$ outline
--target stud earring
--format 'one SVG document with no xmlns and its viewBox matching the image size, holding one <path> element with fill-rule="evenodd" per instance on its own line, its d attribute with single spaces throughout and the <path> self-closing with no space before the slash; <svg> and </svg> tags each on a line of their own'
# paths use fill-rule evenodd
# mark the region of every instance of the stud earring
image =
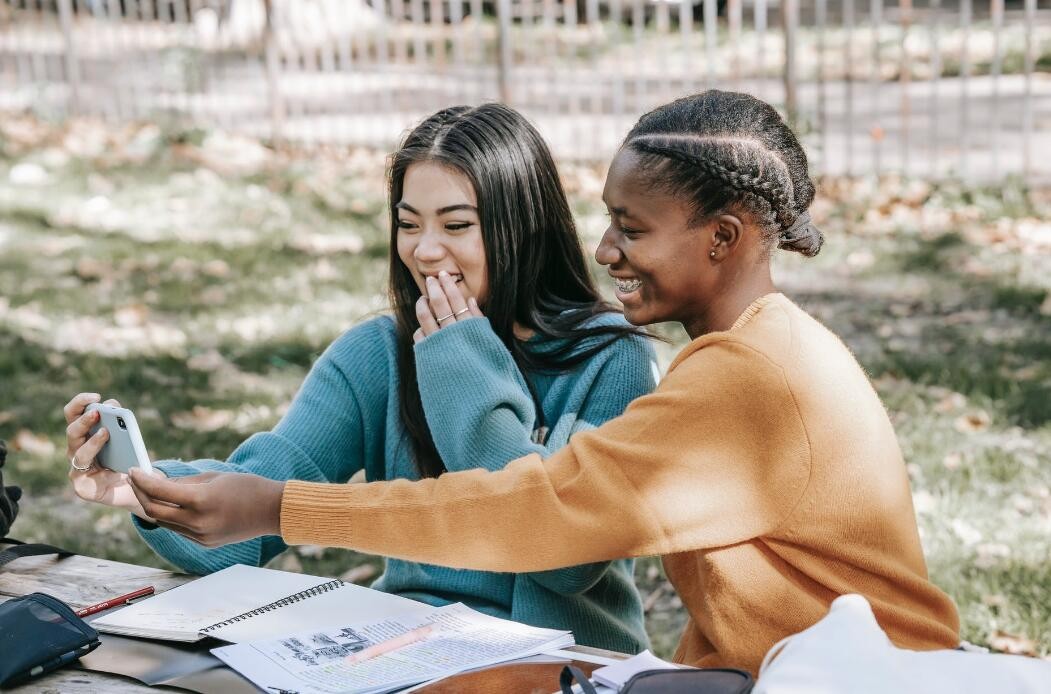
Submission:
<svg viewBox="0 0 1051 694">
<path fill-rule="evenodd" d="M 716 251 L 713 249 L 712 249 L 709 254 L 709 257 L 714 259 L 716 255 Z"/>
</svg>

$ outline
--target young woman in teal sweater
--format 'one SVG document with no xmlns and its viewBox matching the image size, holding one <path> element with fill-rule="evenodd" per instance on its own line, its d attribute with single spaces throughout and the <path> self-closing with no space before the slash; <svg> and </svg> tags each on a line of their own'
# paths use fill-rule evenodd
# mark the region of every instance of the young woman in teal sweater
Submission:
<svg viewBox="0 0 1051 694">
<path fill-rule="evenodd" d="M 458 107 L 437 112 L 413 130 L 393 157 L 389 180 L 391 222 L 390 293 L 393 315 L 370 319 L 342 335 L 318 359 L 285 416 L 272 431 L 254 434 L 226 460 L 158 461 L 154 466 L 171 478 L 236 470 L 276 479 L 344 483 L 361 470 L 368 481 L 433 478 L 448 470 L 499 469 L 508 461 L 535 452 L 545 457 L 565 445 L 574 433 L 601 425 L 655 386 L 654 356 L 646 340 L 601 298 L 593 284 L 554 162 L 539 134 L 520 114 L 494 103 L 476 108 Z M 579 643 L 635 653 L 647 646 L 640 599 L 633 581 L 633 561 L 623 560 L 518 575 L 460 570 L 389 558 L 375 588 L 436 605 L 461 602 L 491 614 L 540 626 L 571 629 Z M 287 548 L 275 535 L 208 550 L 172 531 L 152 525 L 121 475 L 92 464 L 106 434 L 86 437 L 94 422 L 84 408 L 100 396 L 81 393 L 66 406 L 69 452 L 75 468 L 70 475 L 80 498 L 128 508 L 142 537 L 157 553 L 188 572 L 209 573 L 237 563 L 263 565 Z M 455 317 L 446 296 L 461 300 Z M 463 321 L 467 312 L 487 319 Z"/>
</svg>

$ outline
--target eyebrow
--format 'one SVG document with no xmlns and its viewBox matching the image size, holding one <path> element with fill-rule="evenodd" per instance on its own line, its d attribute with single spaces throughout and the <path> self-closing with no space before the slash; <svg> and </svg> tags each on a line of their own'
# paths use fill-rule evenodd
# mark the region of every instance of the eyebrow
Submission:
<svg viewBox="0 0 1051 694">
<path fill-rule="evenodd" d="M 438 215 L 441 215 L 456 211 L 464 211 L 462 210 L 477 212 L 477 208 L 475 206 L 467 204 L 457 204 L 440 208 L 436 211 Z M 407 203 L 403 201 L 399 201 L 395 206 L 396 209 L 403 209 L 413 214 L 420 214 L 417 210 Z"/>
<path fill-rule="evenodd" d="M 631 216 L 626 207 L 608 207 L 609 211 L 613 214 L 620 216 Z"/>
</svg>

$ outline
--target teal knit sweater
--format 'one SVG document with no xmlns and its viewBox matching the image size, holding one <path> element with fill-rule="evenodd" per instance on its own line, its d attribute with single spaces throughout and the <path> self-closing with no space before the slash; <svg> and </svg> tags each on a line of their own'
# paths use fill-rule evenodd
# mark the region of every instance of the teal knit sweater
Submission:
<svg viewBox="0 0 1051 694">
<path fill-rule="evenodd" d="M 421 401 L 434 442 L 448 470 L 499 469 L 512 460 L 533 452 L 545 456 L 566 444 L 573 433 L 595 427 L 622 413 L 630 401 L 655 387 L 656 368 L 652 348 L 640 337 L 621 338 L 567 373 L 522 373 L 485 318 L 473 318 L 443 328 L 414 347 Z M 362 468 L 368 480 L 419 479 L 399 411 L 394 320 L 386 316 L 367 321 L 343 334 L 319 357 L 283 419 L 269 432 L 252 435 L 227 460 L 159 461 L 155 465 L 171 478 L 209 471 L 246 471 L 270 478 L 345 483 Z M 434 605 L 462 602 L 483 612 L 539 626 L 572 630 L 578 643 L 632 653 L 648 647 L 640 598 L 633 580 L 633 561 L 623 560 L 520 575 L 454 569 L 388 558 L 384 573 L 372 587 Z M 203 575 L 237 563 L 262 566 L 286 548 L 280 537 L 270 536 L 209 550 L 169 530 L 148 526 L 135 519 L 140 534 L 157 553 L 185 570 Z M 542 405 L 545 427 L 540 428 L 526 381 L 532 385 Z M 527 343 L 527 349 L 546 350 L 558 345 L 535 338 Z M 617 314 L 606 314 L 593 320 L 624 322 Z"/>
</svg>

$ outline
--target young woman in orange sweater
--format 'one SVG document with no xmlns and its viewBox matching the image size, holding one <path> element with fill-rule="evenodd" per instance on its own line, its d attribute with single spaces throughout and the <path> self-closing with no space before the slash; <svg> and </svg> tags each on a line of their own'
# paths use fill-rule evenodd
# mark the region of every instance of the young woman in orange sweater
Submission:
<svg viewBox="0 0 1051 694">
<path fill-rule="evenodd" d="M 135 474 L 132 482 L 145 510 L 160 523 L 208 546 L 264 535 L 280 535 L 287 543 L 314 543 L 463 568 L 520 573 L 627 556 L 659 555 L 690 616 L 675 660 L 701 666 L 731 665 L 756 671 L 765 652 L 780 638 L 814 624 L 839 594 L 860 593 L 870 601 L 879 623 L 897 645 L 914 649 L 951 648 L 958 644 L 958 616 L 952 601 L 928 580 L 903 460 L 888 416 L 861 367 L 838 338 L 776 290 L 771 278 L 769 258 L 774 247 L 815 256 L 824 240 L 806 212 L 814 194 L 804 152 L 790 129 L 770 106 L 748 95 L 710 90 L 663 106 L 639 119 L 611 165 L 603 195 L 611 220 L 595 256 L 611 275 L 627 318 L 636 325 L 676 320 L 692 337 L 654 393 L 637 398 L 620 417 L 577 437 L 545 460 L 531 454 L 496 472 L 466 471 L 417 482 L 396 481 L 354 486 L 254 479 L 249 494 L 243 476 L 166 481 Z M 447 297 L 451 310 L 459 310 L 462 299 L 454 290 Z"/>
</svg>

